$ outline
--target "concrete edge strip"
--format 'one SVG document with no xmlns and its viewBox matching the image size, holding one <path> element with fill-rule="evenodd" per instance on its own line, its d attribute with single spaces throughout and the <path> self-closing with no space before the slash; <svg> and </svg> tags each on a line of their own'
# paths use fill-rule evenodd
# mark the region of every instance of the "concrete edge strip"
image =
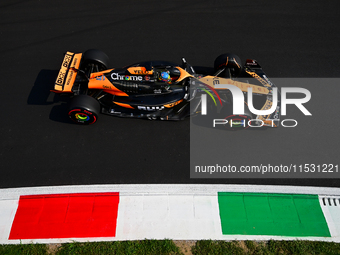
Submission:
<svg viewBox="0 0 340 255">
<path fill-rule="evenodd" d="M 340 188 L 303 187 L 289 186 L 236 185 L 227 185 L 219 184 L 215 185 L 205 184 L 192 184 L 188 185 L 184 184 L 162 184 L 140 185 L 118 184 L 116 185 L 92 185 L 70 186 L 39 187 L 27 188 L 12 188 L 0 190 L 0 243 L 14 244 L 21 243 L 57 243 L 77 241 L 81 242 L 88 241 L 138 240 L 141 239 L 162 239 L 167 238 L 177 240 L 190 240 L 205 239 L 228 240 L 296 240 L 331 241 L 340 242 L 339 230 L 340 214 L 340 206 L 336 207 L 325 206 L 325 199 L 332 198 L 339 199 L 340 193 Z M 8 240 L 8 238 L 18 205 L 19 197 L 25 195 L 52 194 L 79 193 L 87 193 L 89 192 L 93 193 L 100 192 L 119 192 L 121 199 L 118 211 L 117 228 L 117 232 L 116 237 L 110 238 L 76 238 L 56 239 L 22 240 Z M 241 235 L 222 235 L 220 228 L 220 222 L 218 211 L 217 192 L 240 192 L 304 194 L 312 194 L 319 195 L 319 202 L 326 220 L 332 237 L 293 237 Z M 189 231 L 179 235 L 175 233 L 164 231 L 166 225 L 153 235 L 146 235 L 147 226 L 140 221 L 135 223 L 140 224 L 138 234 L 132 234 L 125 228 L 134 225 L 127 222 L 126 218 L 131 219 L 137 215 L 127 215 L 126 213 L 130 211 L 128 206 L 134 206 L 141 196 L 146 201 L 155 199 L 159 201 L 166 196 L 169 204 L 178 199 L 187 200 L 208 201 L 213 209 L 209 208 L 211 216 L 212 231 L 206 231 L 207 225 L 196 227 L 197 223 L 186 223 L 186 227 L 195 227 L 195 231 Z M 205 230 L 206 234 L 197 236 L 190 233 L 194 233 Z M 150 216 L 153 221 L 156 214 Z M 171 222 L 164 222 L 167 224 L 174 224 Z"/>
<path fill-rule="evenodd" d="M 245 192 L 268 193 L 311 194 L 331 196 L 340 196 L 340 188 L 291 186 L 258 185 L 216 184 L 114 184 L 112 185 L 86 185 L 64 186 L 31 187 L 29 188 L 16 188 L 0 189 L 0 199 L 16 199 L 21 195 L 50 194 L 76 193 L 99 192 L 115 192 L 119 191 L 122 195 L 139 194 L 145 194 L 152 193 L 153 195 L 158 194 L 170 194 L 179 195 L 183 194 L 210 195 L 214 195 L 218 192 Z"/>
</svg>

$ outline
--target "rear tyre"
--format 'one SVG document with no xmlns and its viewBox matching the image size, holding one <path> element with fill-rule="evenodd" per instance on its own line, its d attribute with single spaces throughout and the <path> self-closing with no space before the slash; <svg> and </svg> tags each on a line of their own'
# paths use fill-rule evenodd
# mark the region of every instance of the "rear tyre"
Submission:
<svg viewBox="0 0 340 255">
<path fill-rule="evenodd" d="M 100 105 L 98 101 L 92 97 L 91 97 L 87 95 L 78 95 L 80 96 L 75 96 L 71 101 L 68 113 L 70 119 L 76 123 L 79 124 L 83 125 L 87 125 L 95 123 L 97 121 L 100 110 Z"/>
<path fill-rule="evenodd" d="M 224 124 L 224 128 L 229 129 L 227 130 L 234 131 L 243 130 L 249 128 L 249 122 L 252 118 L 252 115 L 245 104 L 244 114 L 242 115 L 233 115 L 233 109 L 232 104 L 229 104 L 223 107 L 225 108 L 221 110 L 221 113 L 225 116 L 227 116 L 223 118 L 226 120 L 226 124 Z"/>
<path fill-rule="evenodd" d="M 241 73 L 242 69 L 241 59 L 237 56 L 237 55 L 228 53 L 226 54 L 222 54 L 215 59 L 214 66 L 215 72 L 219 71 L 220 70 L 225 67 L 229 69 L 232 77 L 236 77 Z"/>
<path fill-rule="evenodd" d="M 228 121 L 226 125 L 225 123 L 225 128 L 232 131 L 235 131 L 247 129 L 249 126 L 248 124 L 251 119 L 251 117 L 250 116 L 245 114 L 246 115 L 229 115 L 224 119 Z"/>
<path fill-rule="evenodd" d="M 94 64 L 98 66 L 98 71 L 101 71 L 106 70 L 109 65 L 109 57 L 103 52 L 99 50 L 93 49 L 91 49 L 84 52 L 82 58 L 83 63 L 86 65 Z"/>
</svg>

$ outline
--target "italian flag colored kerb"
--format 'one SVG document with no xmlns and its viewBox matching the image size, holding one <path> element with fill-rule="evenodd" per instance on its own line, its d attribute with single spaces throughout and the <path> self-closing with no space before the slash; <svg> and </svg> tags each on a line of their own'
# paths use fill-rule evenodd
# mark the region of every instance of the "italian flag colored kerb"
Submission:
<svg viewBox="0 0 340 255">
<path fill-rule="evenodd" d="M 220 192 L 218 195 L 219 208 L 221 221 L 222 231 L 224 235 L 268 235 L 281 236 L 304 237 L 310 236 L 319 237 L 331 237 L 328 226 L 321 208 L 319 202 L 317 195 L 299 195 L 277 194 L 247 193 L 230 193 Z"/>
<path fill-rule="evenodd" d="M 93 238 L 110 237 L 122 240 L 151 239 L 176 239 L 181 238 L 181 240 L 220 239 L 235 235 L 260 236 L 313 237 L 332 237 L 317 195 L 276 194 L 266 193 L 244 193 L 218 192 L 213 195 L 177 195 L 165 194 L 161 196 L 156 194 L 126 196 L 116 192 L 108 192 L 106 193 L 82 193 L 20 196 L 14 219 L 9 234 L 9 240 L 19 240 L 75 238 Z M 332 218 L 338 222 L 338 206 L 328 210 Z"/>
<path fill-rule="evenodd" d="M 119 193 L 86 193 L 84 194 L 68 194 L 46 195 L 35 195 L 21 196 L 19 200 L 18 208 L 13 222 L 10 234 L 9 239 L 38 239 L 61 238 L 76 238 L 99 237 L 114 237 L 116 233 L 116 226 L 119 197 Z"/>
</svg>

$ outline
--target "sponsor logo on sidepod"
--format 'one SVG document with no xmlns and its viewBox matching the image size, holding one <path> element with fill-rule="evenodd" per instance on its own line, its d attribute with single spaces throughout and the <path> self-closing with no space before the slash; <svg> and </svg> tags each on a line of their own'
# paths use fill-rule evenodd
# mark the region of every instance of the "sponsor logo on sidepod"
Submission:
<svg viewBox="0 0 340 255">
<path fill-rule="evenodd" d="M 117 73 L 112 73 L 111 76 L 112 80 L 125 80 L 138 81 L 142 81 L 142 76 L 126 75 L 120 75 Z"/>
</svg>

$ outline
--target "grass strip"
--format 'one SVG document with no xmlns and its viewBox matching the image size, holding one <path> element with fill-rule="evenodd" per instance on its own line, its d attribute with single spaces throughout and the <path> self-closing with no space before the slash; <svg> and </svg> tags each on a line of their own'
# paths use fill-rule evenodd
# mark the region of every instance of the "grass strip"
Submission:
<svg viewBox="0 0 340 255">
<path fill-rule="evenodd" d="M 192 254 L 195 255 L 206 254 L 213 255 L 222 254 L 229 255 L 227 254 L 242 255 L 273 255 L 278 254 L 305 255 L 307 254 L 312 255 L 316 254 L 320 255 L 324 254 L 326 255 L 331 254 L 335 255 L 338 254 L 340 255 L 340 243 L 327 242 L 309 241 L 275 241 L 271 240 L 266 242 L 248 241 L 236 241 L 228 242 L 222 241 L 202 240 L 196 242 L 196 245 L 192 247 Z"/>
<path fill-rule="evenodd" d="M 3 255 L 29 255 L 43 255 L 48 254 L 48 246 L 44 244 L 20 244 L 18 245 L 0 245 L 0 254 Z"/>
<path fill-rule="evenodd" d="M 48 245 L 40 244 L 0 245 L 0 254 L 19 255 L 23 254 L 28 255 L 55 254 L 59 255 L 70 254 L 75 255 L 80 254 L 84 255 L 107 254 L 141 254 L 180 255 L 178 254 L 209 255 L 232 254 L 239 255 L 271 255 L 282 254 L 303 255 L 307 254 L 312 255 L 316 254 L 325 255 L 331 254 L 333 255 L 340 254 L 340 243 L 311 241 L 260 241 L 224 241 L 202 240 L 196 242 L 191 248 L 191 252 L 181 251 L 172 240 L 142 240 L 140 241 L 124 241 L 108 242 L 64 243 L 60 245 L 58 249 L 51 252 Z"/>
<path fill-rule="evenodd" d="M 171 254 L 181 254 L 178 247 L 170 240 L 142 240 L 140 241 L 133 241 L 111 242 L 103 242 L 81 243 L 67 243 L 63 244 L 59 249 L 56 254 L 61 255 L 66 255 L 70 254 L 74 255 L 79 254 L 92 254 L 98 254 L 102 255 L 109 254 L 147 254 L 158 254 L 162 255 Z"/>
</svg>

